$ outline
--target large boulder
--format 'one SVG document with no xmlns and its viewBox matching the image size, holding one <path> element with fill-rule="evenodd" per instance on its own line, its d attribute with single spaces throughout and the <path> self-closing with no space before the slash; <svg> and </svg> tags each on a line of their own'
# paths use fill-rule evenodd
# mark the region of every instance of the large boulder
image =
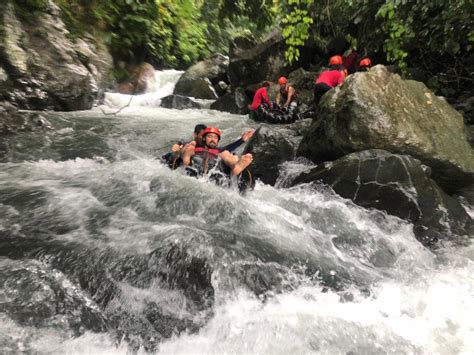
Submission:
<svg viewBox="0 0 474 355">
<path fill-rule="evenodd" d="M 304 70 L 303 68 L 299 68 L 289 74 L 288 79 L 289 83 L 293 85 L 296 90 L 298 99 L 300 103 L 303 103 L 308 106 L 312 105 L 314 101 L 313 94 L 313 90 L 315 78 L 317 77 L 317 73 Z"/>
<path fill-rule="evenodd" d="M 160 107 L 172 109 L 176 109 L 180 110 L 187 109 L 200 109 L 201 105 L 195 102 L 189 98 L 184 96 L 176 95 L 169 95 L 167 96 L 162 98 L 161 101 Z"/>
<path fill-rule="evenodd" d="M 252 153 L 254 157 L 252 165 L 252 169 L 255 179 L 259 179 L 266 184 L 274 185 L 279 175 L 281 164 L 294 158 L 294 144 L 288 137 L 287 130 L 278 130 L 262 126 L 249 142 L 245 151 Z"/>
<path fill-rule="evenodd" d="M 227 74 L 229 62 L 228 57 L 218 54 L 210 58 L 200 62 L 192 66 L 181 76 L 176 84 L 174 91 L 174 94 L 194 97 L 200 99 L 215 99 L 218 97 L 214 88 L 214 85 L 218 85 L 220 81 L 228 82 Z"/>
<path fill-rule="evenodd" d="M 2 74 L 0 89 L 0 95 L 20 108 L 32 109 L 75 110 L 90 109 L 94 101 L 98 96 L 100 89 L 105 87 L 107 80 L 107 74 L 112 65 L 112 60 L 101 40 L 92 38 L 72 39 L 61 18 L 59 8 L 50 0 L 44 10 L 38 10 L 33 14 L 25 14 L 24 10 L 20 11 L 15 2 L 8 0 L 0 3 L 0 63 L 7 76 L 7 81 Z"/>
<path fill-rule="evenodd" d="M 375 208 L 409 221 L 413 223 L 416 237 L 425 245 L 431 245 L 439 240 L 464 240 L 464 236 L 474 236 L 474 226 L 472 218 L 468 215 L 459 202 L 442 191 L 434 181 L 428 177 L 430 170 L 418 160 L 406 155 L 397 155 L 381 150 L 369 150 L 350 154 L 333 162 L 327 162 L 298 177 L 293 181 L 294 185 L 303 183 L 320 182 L 329 185 L 338 194 L 353 201 L 358 205 L 369 208 Z"/>
<path fill-rule="evenodd" d="M 463 117 L 448 104 L 443 98 L 435 96 L 423 83 L 409 80 L 402 80 L 398 75 L 389 73 L 385 67 L 379 65 L 364 73 L 357 73 L 348 77 L 342 87 L 330 91 L 321 99 L 319 119 L 314 121 L 313 126 L 302 141 L 297 154 L 304 156 L 318 163 L 324 161 L 333 160 L 352 152 L 370 149 L 383 149 L 395 153 L 412 155 L 433 169 L 433 179 L 446 191 L 450 193 L 474 181 L 474 153 L 467 140 Z"/>
<path fill-rule="evenodd" d="M 243 88 L 239 87 L 232 92 L 225 95 L 221 97 L 211 104 L 210 108 L 216 110 L 228 112 L 236 114 L 247 114 L 249 111 L 249 107 L 250 101 L 245 92 Z"/>
<path fill-rule="evenodd" d="M 236 39 L 232 45 L 231 50 L 229 66 L 229 76 L 232 87 L 245 87 L 251 84 L 260 82 L 264 80 L 277 81 L 278 77 L 286 72 L 284 58 L 284 52 L 286 49 L 286 45 L 280 29 L 276 29 L 265 37 L 261 43 L 251 40 L 245 41 L 241 39 Z M 243 48 L 238 48 L 240 44 Z"/>
</svg>

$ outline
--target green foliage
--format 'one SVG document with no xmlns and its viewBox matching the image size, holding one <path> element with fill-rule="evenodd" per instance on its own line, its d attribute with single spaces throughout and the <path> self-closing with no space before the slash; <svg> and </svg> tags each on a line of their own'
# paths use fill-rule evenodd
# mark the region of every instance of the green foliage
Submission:
<svg viewBox="0 0 474 355">
<path fill-rule="evenodd" d="M 297 59 L 299 47 L 308 39 L 321 44 L 331 38 L 345 38 L 353 48 L 365 54 L 384 53 L 387 62 L 396 64 L 403 70 L 409 66 L 417 66 L 425 69 L 429 74 L 443 73 L 441 79 L 444 85 L 454 84 L 458 86 L 472 87 L 473 73 L 472 49 L 474 44 L 474 5 L 472 0 L 412 0 L 337 0 L 318 2 L 303 0 L 287 0 L 285 10 L 286 16 L 282 26 L 288 46 L 287 57 L 288 62 Z M 313 19 L 311 26 L 297 26 L 307 17 Z"/>
<path fill-rule="evenodd" d="M 314 21 L 309 15 L 309 8 L 314 2 L 314 0 L 289 0 L 288 3 L 291 9 L 289 13 L 283 18 L 282 23 L 285 25 L 283 29 L 282 34 L 288 47 L 287 51 L 285 53 L 285 59 L 290 64 L 294 61 L 298 60 L 300 55 L 299 47 L 304 45 L 304 44 L 309 37 L 309 30 Z"/>
</svg>

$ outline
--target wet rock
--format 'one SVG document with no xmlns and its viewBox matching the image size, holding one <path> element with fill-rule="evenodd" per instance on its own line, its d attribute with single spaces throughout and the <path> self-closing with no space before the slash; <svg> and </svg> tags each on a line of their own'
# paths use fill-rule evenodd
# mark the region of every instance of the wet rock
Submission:
<svg viewBox="0 0 474 355">
<path fill-rule="evenodd" d="M 148 90 L 146 89 L 155 82 L 155 70 L 151 64 L 147 63 L 140 63 L 142 64 L 129 66 L 127 70 L 129 73 L 129 79 L 123 81 L 118 84 L 117 91 L 122 94 L 135 95 L 144 93 Z"/>
<path fill-rule="evenodd" d="M 370 149 L 383 149 L 394 153 L 411 155 L 432 168 L 434 180 L 449 194 L 471 183 L 474 178 L 474 153 L 466 138 L 466 132 L 462 116 L 456 111 L 442 98 L 436 96 L 422 83 L 409 80 L 402 80 L 398 75 L 390 74 L 385 67 L 379 65 L 364 73 L 357 73 L 348 77 L 343 86 L 327 93 L 320 102 L 321 114 L 319 120 L 315 120 L 307 136 L 302 141 L 297 154 L 307 157 L 317 163 L 338 158 L 352 152 Z"/>
<path fill-rule="evenodd" d="M 397 155 L 381 150 L 369 150 L 350 154 L 333 162 L 328 162 L 321 164 L 307 173 L 302 174 L 293 181 L 293 185 L 312 182 L 319 182 L 329 185 L 338 194 L 353 201 L 358 205 L 368 208 L 375 208 L 409 221 L 415 225 L 414 232 L 419 241 L 425 245 L 430 246 L 439 240 L 453 240 L 459 242 L 465 240 L 460 236 L 474 236 L 474 224 L 472 219 L 465 211 L 457 200 L 449 196 L 432 180 L 426 175 L 425 170 L 420 161 L 406 155 Z"/>
<path fill-rule="evenodd" d="M 71 284 L 63 275 L 59 273 L 30 261 L 15 261 L 4 258 L 0 264 L 0 282 L 3 286 L 0 291 L 0 297 L 2 301 L 0 305 L 0 311 L 6 314 L 19 325 L 41 328 L 56 328 L 65 331 L 70 331 L 77 336 L 88 330 L 97 331 L 105 331 L 107 327 L 106 319 L 97 306 L 78 289 Z"/>
<path fill-rule="evenodd" d="M 313 105 L 313 90 L 315 78 L 317 77 L 317 73 L 307 71 L 301 68 L 289 73 L 288 80 L 294 86 L 297 91 L 298 99 L 299 102 L 309 106 Z"/>
<path fill-rule="evenodd" d="M 200 109 L 201 105 L 195 102 L 189 98 L 184 96 L 176 95 L 170 95 L 161 99 L 161 102 L 160 107 L 166 108 L 183 110 L 184 109 L 193 109 L 191 108 Z"/>
<path fill-rule="evenodd" d="M 284 52 L 286 48 L 285 42 L 280 29 L 276 29 L 263 39 L 262 43 L 257 43 L 250 38 L 237 38 L 231 46 L 231 55 L 229 65 L 229 76 L 232 87 L 246 87 L 247 85 L 260 82 L 264 80 L 277 81 L 278 77 L 286 71 L 284 60 Z"/>
<path fill-rule="evenodd" d="M 227 83 L 223 81 L 219 81 L 214 87 L 219 97 L 220 97 L 226 94 L 230 93 L 230 87 Z"/>
<path fill-rule="evenodd" d="M 289 140 L 285 130 L 281 131 L 265 127 L 261 127 L 259 131 L 249 142 L 246 151 L 252 153 L 254 157 L 251 168 L 255 179 L 259 179 L 266 184 L 274 185 L 279 175 L 279 165 L 294 158 L 294 152 L 293 143 Z"/>
<path fill-rule="evenodd" d="M 17 111 L 15 107 L 10 104 L 5 103 L 0 105 L 0 136 L 7 134 L 11 134 L 19 132 L 32 131 L 39 129 L 52 129 L 52 126 L 49 122 L 44 116 L 37 113 L 31 112 L 21 112 Z"/>
<path fill-rule="evenodd" d="M 0 255 L 17 260 L 34 259 L 40 262 L 47 261 L 51 267 L 61 272 L 87 292 L 108 318 L 108 330 L 115 330 L 118 342 L 123 339 L 133 340 L 137 347 L 143 346 L 152 351 L 156 349 L 159 339 L 177 334 L 183 331 L 196 331 L 207 321 L 206 312 L 211 311 L 214 300 L 214 290 L 211 282 L 212 268 L 210 262 L 213 252 L 204 238 L 187 236 L 180 240 L 164 240 L 152 253 L 127 255 L 108 248 L 102 249 L 88 247 L 79 244 L 46 240 L 42 238 L 20 238 L 16 235 L 6 235 L 0 241 Z M 54 311 L 49 306 L 37 316 L 39 322 Z M 168 298 L 160 295 L 170 295 L 174 301 L 181 303 L 179 307 L 170 306 Z M 32 310 L 41 309 L 42 305 L 35 305 Z M 49 291 L 45 297 L 52 297 Z M 12 283 L 13 292 L 17 289 Z"/>
<path fill-rule="evenodd" d="M 60 17 L 60 10 L 52 1 L 48 2 L 43 10 L 36 11 L 34 16 L 22 14 L 11 0 L 7 0 L 0 4 L 0 39 L 0 62 L 9 79 L 0 88 L 0 95 L 20 108 L 39 110 L 48 109 L 68 111 L 90 109 L 100 90 L 106 86 L 108 70 L 112 67 L 112 60 L 104 44 L 98 39 L 84 37 L 81 41 L 72 39 Z"/>
<path fill-rule="evenodd" d="M 229 62 L 228 57 L 220 54 L 218 54 L 208 59 L 200 62 L 192 66 L 181 76 L 176 84 L 174 91 L 174 94 L 179 95 L 188 96 L 200 99 L 216 99 L 218 96 L 213 86 L 216 85 L 221 81 L 228 82 L 227 74 Z"/>
<path fill-rule="evenodd" d="M 474 211 L 474 184 L 471 185 L 466 187 L 459 191 L 457 195 L 458 196 L 465 200 L 471 207 Z"/>
<path fill-rule="evenodd" d="M 249 111 L 249 107 L 250 101 L 245 93 L 244 89 L 239 87 L 232 92 L 225 95 L 221 97 L 211 104 L 210 108 L 216 110 L 228 112 L 236 114 L 247 114 Z"/>
</svg>

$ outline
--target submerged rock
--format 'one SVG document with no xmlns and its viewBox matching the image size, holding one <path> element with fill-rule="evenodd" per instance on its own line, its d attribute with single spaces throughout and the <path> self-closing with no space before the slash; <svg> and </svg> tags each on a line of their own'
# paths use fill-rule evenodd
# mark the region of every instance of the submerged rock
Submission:
<svg viewBox="0 0 474 355">
<path fill-rule="evenodd" d="M 193 108 L 200 109 L 201 105 L 195 102 L 189 98 L 184 96 L 176 95 L 169 95 L 167 96 L 162 98 L 161 101 L 160 107 L 183 110 L 184 109 L 189 109 Z"/>
<path fill-rule="evenodd" d="M 402 80 L 398 75 L 390 74 L 385 67 L 378 65 L 368 72 L 351 75 L 341 87 L 327 93 L 322 99 L 320 119 L 315 121 L 309 132 L 302 141 L 297 154 L 307 157 L 317 163 L 338 158 L 352 152 L 370 149 L 383 149 L 395 153 L 412 155 L 433 169 L 433 179 L 446 191 L 450 193 L 474 181 L 474 153 L 466 139 L 466 131 L 462 116 L 456 111 L 442 98 L 436 96 L 422 83 L 409 80 Z"/>
<path fill-rule="evenodd" d="M 20 112 L 14 107 L 8 103 L 0 103 L 0 136 L 7 134 L 17 133 L 18 132 L 33 131 L 37 129 L 52 129 L 52 127 L 48 120 L 42 115 L 34 112 Z"/>
<path fill-rule="evenodd" d="M 381 150 L 368 150 L 350 154 L 333 162 L 327 162 L 318 166 L 307 173 L 302 174 L 293 181 L 294 185 L 303 183 L 320 182 L 329 185 L 338 194 L 353 201 L 358 205 L 368 208 L 375 208 L 409 221 L 415 225 L 414 232 L 419 241 L 429 246 L 439 240 L 464 240 L 460 236 L 474 236 L 474 224 L 472 219 L 465 211 L 457 200 L 444 193 L 434 181 L 429 178 L 429 169 L 418 160 L 406 155 L 397 155 Z"/>
<path fill-rule="evenodd" d="M 250 101 L 245 93 L 244 89 L 239 87 L 232 92 L 225 95 L 221 97 L 211 104 L 210 108 L 216 110 L 228 112 L 236 114 L 247 114 L 249 111 L 249 107 Z"/>
</svg>

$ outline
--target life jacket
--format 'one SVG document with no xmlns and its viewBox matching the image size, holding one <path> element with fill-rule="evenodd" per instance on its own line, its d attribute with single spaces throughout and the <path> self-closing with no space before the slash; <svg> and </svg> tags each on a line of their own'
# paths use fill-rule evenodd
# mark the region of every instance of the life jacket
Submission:
<svg viewBox="0 0 474 355">
<path fill-rule="evenodd" d="M 221 152 L 217 149 L 213 148 L 200 147 L 196 147 L 195 150 L 195 154 L 204 155 L 213 155 L 215 159 L 220 153 Z"/>
<path fill-rule="evenodd" d="M 218 159 L 217 159 L 220 152 L 217 148 L 195 147 L 195 154 L 192 159 L 192 164 L 195 169 L 197 169 L 197 174 L 200 175 L 206 174 L 207 172 L 216 166 Z"/>
</svg>

